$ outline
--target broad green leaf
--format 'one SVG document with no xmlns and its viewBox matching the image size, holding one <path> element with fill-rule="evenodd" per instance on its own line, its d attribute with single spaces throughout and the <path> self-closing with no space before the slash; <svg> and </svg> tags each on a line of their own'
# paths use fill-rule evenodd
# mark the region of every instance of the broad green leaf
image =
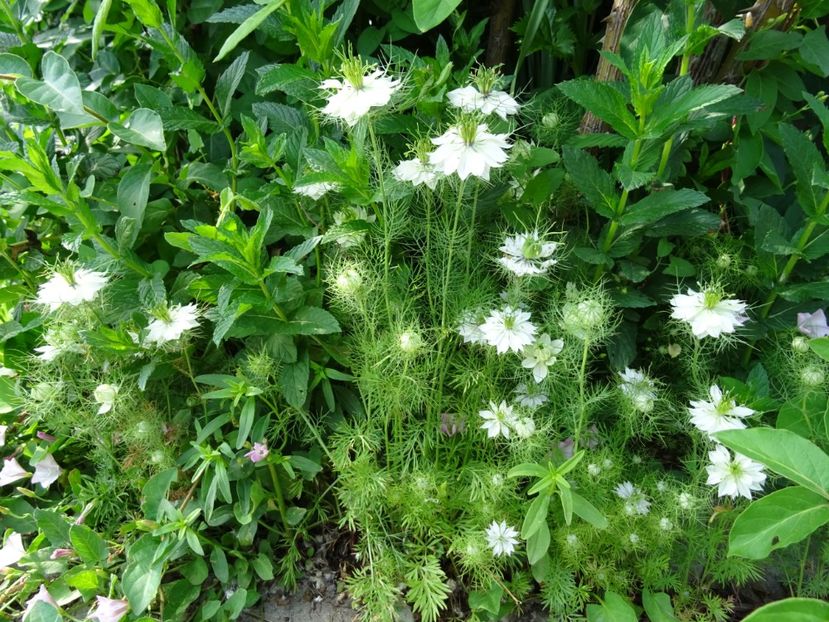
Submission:
<svg viewBox="0 0 829 622">
<path fill-rule="evenodd" d="M 616 132 L 629 139 L 637 138 L 639 131 L 638 123 L 628 108 L 628 102 L 624 95 L 612 85 L 589 78 L 581 78 L 557 84 L 557 88 L 565 95 L 612 127 Z"/>
<path fill-rule="evenodd" d="M 260 553 L 257 557 L 252 560 L 251 564 L 254 570 L 261 580 L 266 581 L 271 581 L 274 577 L 273 568 L 271 560 L 268 556 Z"/>
<path fill-rule="evenodd" d="M 756 559 L 764 559 L 774 550 L 788 546 L 801 540 L 829 521 L 829 504 L 825 498 L 804 488 L 798 487 L 790 487 L 773 492 L 754 501 L 737 517 L 730 532 L 728 555 Z"/>
<path fill-rule="evenodd" d="M 315 73 L 298 65 L 290 64 L 275 64 L 262 69 L 256 87 L 256 95 L 265 95 L 275 91 L 280 91 L 297 98 L 307 95 L 318 87 L 319 82 Z"/>
<path fill-rule="evenodd" d="M 308 356 L 306 352 L 297 362 L 285 365 L 283 368 L 279 378 L 279 386 L 288 404 L 296 408 L 302 408 L 307 398 L 309 371 L 309 365 Z"/>
<path fill-rule="evenodd" d="M 216 578 L 222 583 L 226 583 L 229 581 L 230 577 L 228 565 L 225 553 L 220 547 L 214 546 L 210 555 L 210 559 L 211 567 Z"/>
<path fill-rule="evenodd" d="M 576 493 L 571 491 L 573 506 L 573 513 L 592 525 L 598 529 L 605 529 L 608 525 L 608 521 L 599 510 L 583 497 Z"/>
<path fill-rule="evenodd" d="M 412 4 L 414 20 L 421 32 L 425 32 L 441 24 L 455 9 L 460 4 L 460 0 L 413 0 Z"/>
<path fill-rule="evenodd" d="M 36 509 L 34 512 L 34 516 L 38 529 L 49 541 L 52 546 L 59 547 L 65 546 L 69 539 L 70 526 L 63 516 L 52 510 Z"/>
<path fill-rule="evenodd" d="M 541 494 L 531 503 L 524 520 L 521 529 L 521 535 L 522 539 L 527 540 L 544 525 L 546 525 L 549 502 L 550 502 L 550 495 L 546 494 Z"/>
<path fill-rule="evenodd" d="M 653 593 L 646 589 L 642 594 L 642 603 L 650 622 L 680 622 L 674 613 L 670 597 L 667 593 Z"/>
<path fill-rule="evenodd" d="M 550 532 L 547 523 L 543 522 L 540 526 L 527 540 L 526 546 L 528 563 L 532 565 L 542 559 L 547 553 L 550 543 Z"/>
<path fill-rule="evenodd" d="M 95 531 L 84 525 L 73 525 L 69 531 L 69 536 L 72 547 L 81 559 L 88 564 L 100 564 L 106 559 L 108 552 L 106 542 Z"/>
<path fill-rule="evenodd" d="M 133 232 L 129 239 L 124 242 L 127 247 L 132 247 L 137 237 L 143 223 L 145 211 L 149 195 L 150 182 L 152 175 L 152 165 L 144 163 L 131 166 L 122 177 L 117 190 L 117 204 L 122 215 L 133 220 L 134 224 Z"/>
<path fill-rule="evenodd" d="M 216 82 L 215 94 L 221 116 L 226 117 L 229 113 L 233 96 L 246 71 L 249 56 L 249 52 L 245 51 L 236 58 L 221 75 Z"/>
<path fill-rule="evenodd" d="M 604 600 L 599 604 L 591 604 L 587 606 L 587 618 L 588 622 L 638 622 L 638 617 L 635 611 L 628 601 L 623 597 L 611 591 L 607 591 Z"/>
<path fill-rule="evenodd" d="M 487 611 L 495 615 L 499 614 L 501 600 L 503 596 L 503 589 L 497 582 L 493 581 L 490 587 L 486 592 L 482 591 L 474 591 L 470 592 L 468 599 L 469 606 L 471 610 L 482 610 Z"/>
<path fill-rule="evenodd" d="M 24 59 L 17 55 L 9 53 L 0 53 L 0 74 L 8 76 L 27 77 L 32 78 L 32 71 L 30 66 Z"/>
<path fill-rule="evenodd" d="M 829 76 L 829 39 L 827 39 L 826 28 L 825 24 L 820 26 L 810 31 L 804 36 L 799 51 L 801 58 L 808 64 L 817 69 L 817 74 L 823 77 Z"/>
<path fill-rule="evenodd" d="M 723 431 L 716 434 L 717 439 L 729 448 L 763 464 L 769 469 L 822 496 L 829 499 L 829 456 L 813 443 L 787 430 L 760 427 L 752 429 Z"/>
<path fill-rule="evenodd" d="M 41 601 L 37 601 L 23 620 L 23 622 L 62 622 L 62 617 L 59 612 L 54 606 L 47 602 Z"/>
<path fill-rule="evenodd" d="M 144 612 L 156 596 L 162 577 L 162 563 L 149 565 L 134 563 L 129 563 L 124 571 L 121 582 L 124 593 L 134 614 L 138 615 Z"/>
<path fill-rule="evenodd" d="M 154 0 L 126 0 L 135 15 L 142 24 L 149 28 L 157 28 L 161 27 L 163 19 L 161 12 Z"/>
<path fill-rule="evenodd" d="M 789 598 L 762 606 L 744 618 L 742 622 L 826 622 L 829 618 L 829 602 L 821 600 L 806 598 Z"/>
<path fill-rule="evenodd" d="M 619 198 L 617 194 L 616 187 L 610 175 L 600 167 L 595 158 L 585 151 L 565 146 L 563 153 L 563 160 L 568 173 L 576 186 L 597 213 L 606 218 L 613 218 Z"/>
<path fill-rule="evenodd" d="M 797 32 L 790 32 L 768 29 L 753 33 L 749 39 L 747 48 L 737 55 L 737 60 L 765 60 L 778 58 L 782 52 L 797 48 L 801 45 L 802 35 Z"/>
<path fill-rule="evenodd" d="M 563 511 L 565 522 L 568 526 L 571 524 L 573 512 L 573 499 L 572 492 L 569 487 L 564 485 L 567 482 L 562 478 L 558 478 L 557 485 L 560 499 Z"/>
<path fill-rule="evenodd" d="M 173 467 L 155 474 L 151 477 L 142 488 L 142 499 L 141 508 L 144 516 L 152 520 L 159 520 L 159 510 L 162 500 L 166 499 L 170 487 L 172 483 L 177 481 L 178 469 Z"/>
<path fill-rule="evenodd" d="M 117 123 L 109 123 L 108 128 L 114 135 L 129 143 L 160 151 L 166 150 L 166 144 L 163 132 L 163 125 L 160 115 L 155 111 L 144 108 L 135 109 L 123 124 Z"/>
<path fill-rule="evenodd" d="M 809 342 L 809 346 L 814 353 L 824 360 L 829 362 L 829 337 L 820 337 L 822 338 L 811 339 Z"/>
<path fill-rule="evenodd" d="M 249 435 L 255 419 L 255 398 L 249 396 L 242 408 L 239 420 L 239 427 L 236 444 L 236 450 L 241 449 L 244 445 Z"/>
<path fill-rule="evenodd" d="M 297 312 L 291 320 L 291 323 L 294 329 L 293 334 L 308 335 L 319 335 L 336 333 L 340 332 L 340 327 L 337 321 L 332 314 L 322 308 L 314 307 L 304 307 Z"/>
<path fill-rule="evenodd" d="M 710 200 L 704 193 L 690 189 L 684 188 L 679 190 L 667 189 L 653 192 L 643 199 L 628 207 L 625 213 L 620 219 L 620 223 L 625 226 L 644 226 L 656 222 L 669 215 L 699 206 Z"/>
<path fill-rule="evenodd" d="M 214 62 L 221 60 L 229 53 L 245 38 L 255 30 L 266 18 L 284 5 L 287 0 L 273 0 L 272 2 L 264 6 L 255 13 L 243 21 L 225 41 L 216 57 L 214 58 Z"/>
<path fill-rule="evenodd" d="M 515 466 L 508 471 L 507 478 L 524 477 L 545 477 L 549 471 L 540 465 L 531 463 L 524 463 Z"/>
<path fill-rule="evenodd" d="M 82 93 L 78 78 L 64 57 L 49 50 L 43 57 L 41 64 L 43 80 L 35 80 L 24 76 L 19 78 L 15 82 L 15 86 L 20 93 L 29 99 L 45 106 L 56 112 L 66 112 L 80 115 L 84 114 Z"/>
</svg>

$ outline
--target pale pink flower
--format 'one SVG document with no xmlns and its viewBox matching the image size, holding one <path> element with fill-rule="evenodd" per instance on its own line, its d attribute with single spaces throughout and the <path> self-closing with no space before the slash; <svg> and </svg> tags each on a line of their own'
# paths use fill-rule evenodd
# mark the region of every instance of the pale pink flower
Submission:
<svg viewBox="0 0 829 622">
<path fill-rule="evenodd" d="M 28 476 L 29 474 L 18 462 L 15 458 L 6 458 L 1 471 L 0 472 L 0 486 L 4 486 L 22 479 Z"/>
<path fill-rule="evenodd" d="M 248 458 L 254 463 L 257 463 L 266 459 L 269 454 L 269 451 L 267 447 L 265 442 L 255 442 L 252 449 L 244 455 Z"/>
<path fill-rule="evenodd" d="M 829 324 L 827 324 L 827 318 L 823 309 L 819 309 L 813 313 L 797 313 L 797 327 L 800 332 L 811 338 L 829 337 Z"/>
<path fill-rule="evenodd" d="M 126 614 L 129 608 L 129 604 L 126 600 L 112 599 L 100 596 L 96 596 L 97 602 L 97 607 L 95 611 L 87 616 L 91 619 L 95 619 L 99 622 L 119 622 Z"/>
<path fill-rule="evenodd" d="M 50 605 L 56 609 L 59 609 L 59 605 L 50 594 L 43 584 L 41 584 L 37 593 L 32 596 L 27 603 L 23 616 L 24 621 L 27 618 L 37 602 L 44 602 Z"/>
<path fill-rule="evenodd" d="M 51 454 L 48 454 L 35 465 L 35 470 L 31 480 L 32 484 L 39 484 L 47 489 L 58 479 L 62 471 L 60 467 Z"/>
</svg>

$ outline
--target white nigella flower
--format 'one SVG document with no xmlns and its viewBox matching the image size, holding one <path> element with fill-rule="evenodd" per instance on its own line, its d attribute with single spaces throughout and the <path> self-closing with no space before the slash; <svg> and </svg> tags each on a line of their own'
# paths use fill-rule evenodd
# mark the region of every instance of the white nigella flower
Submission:
<svg viewBox="0 0 829 622">
<path fill-rule="evenodd" d="M 20 480 L 30 475 L 18 462 L 14 457 L 4 459 L 2 470 L 0 470 L 0 486 L 5 486 Z"/>
<path fill-rule="evenodd" d="M 515 419 L 512 423 L 513 428 L 517 436 L 521 439 L 526 439 L 533 435 L 536 429 L 534 421 L 531 417 L 521 417 Z"/>
<path fill-rule="evenodd" d="M 592 463 L 588 464 L 587 469 L 588 474 L 594 477 L 598 476 L 601 472 L 601 467 L 595 463 Z"/>
<path fill-rule="evenodd" d="M 167 342 L 179 339 L 185 331 L 198 327 L 198 310 L 195 304 L 175 305 L 160 310 L 156 316 L 148 325 L 148 333 L 145 339 L 145 343 L 161 345 Z"/>
<path fill-rule="evenodd" d="M 693 498 L 690 494 L 686 492 L 681 492 L 677 497 L 677 503 L 681 509 L 686 510 L 690 509 L 693 504 Z"/>
<path fill-rule="evenodd" d="M 616 495 L 625 501 L 624 507 L 626 514 L 631 515 L 637 514 L 643 516 L 648 514 L 650 509 L 650 503 L 641 491 L 628 480 L 619 484 L 614 490 Z"/>
<path fill-rule="evenodd" d="M 351 128 L 373 108 L 381 107 L 388 104 L 392 96 L 401 86 L 400 81 L 386 75 L 384 71 L 377 69 L 365 75 L 366 68 L 358 58 L 345 59 L 342 68 L 343 79 L 327 79 L 321 83 L 320 88 L 331 92 L 326 105 L 322 111 L 326 115 L 343 120 Z"/>
<path fill-rule="evenodd" d="M 734 333 L 736 329 L 744 324 L 749 319 L 744 313 L 748 305 L 744 302 L 736 299 L 724 299 L 721 293 L 713 289 L 699 292 L 689 289 L 687 294 L 678 294 L 672 297 L 671 302 L 673 309 L 671 317 L 688 323 L 694 336 L 698 338 L 711 337 L 718 338 L 724 333 Z"/>
<path fill-rule="evenodd" d="M 56 272 L 44 283 L 39 288 L 36 303 L 48 306 L 50 311 L 54 311 L 62 305 L 67 304 L 71 306 L 77 306 L 84 302 L 92 301 L 107 283 L 107 276 L 103 273 L 80 268 L 71 273 Z"/>
<path fill-rule="evenodd" d="M 656 397 L 655 385 L 654 381 L 644 374 L 642 371 L 629 368 L 625 368 L 624 372 L 618 372 L 621 379 L 619 387 L 622 393 L 628 398 L 635 409 L 645 413 L 652 411 Z"/>
<path fill-rule="evenodd" d="M 527 408 L 535 409 L 541 406 L 549 400 L 548 396 L 544 393 L 539 391 L 537 387 L 533 386 L 528 387 L 527 383 L 521 383 L 514 389 L 515 399 L 518 404 Z"/>
<path fill-rule="evenodd" d="M 725 447 L 718 445 L 713 451 L 709 452 L 710 465 L 706 467 L 708 474 L 707 485 L 718 485 L 718 497 L 728 496 L 734 498 L 741 496 L 750 499 L 752 491 L 760 491 L 767 476 L 763 471 L 763 465 L 735 452 L 733 459 L 730 453 Z"/>
<path fill-rule="evenodd" d="M 111 411 L 114 405 L 119 389 L 118 385 L 106 384 L 99 384 L 93 392 L 93 396 L 95 400 L 100 406 L 98 410 L 98 414 L 105 414 Z"/>
<path fill-rule="evenodd" d="M 44 346 L 39 346 L 34 349 L 37 354 L 37 358 L 45 362 L 51 362 L 57 359 L 64 351 L 62 348 L 49 344 L 45 344 Z"/>
<path fill-rule="evenodd" d="M 358 221 L 363 221 L 367 223 L 374 223 L 377 217 L 373 214 L 369 214 L 365 208 L 360 206 L 350 206 L 337 211 L 333 216 L 334 222 L 337 227 L 341 227 L 347 223 Z M 336 241 L 341 247 L 346 248 L 354 247 L 362 242 L 365 237 L 365 231 L 346 231 L 337 233 Z"/>
<path fill-rule="evenodd" d="M 418 157 L 401 161 L 393 171 L 394 177 L 400 181 L 409 182 L 416 187 L 424 183 L 430 190 L 435 190 L 438 181 L 440 177 L 440 173 L 428 160 L 424 160 Z"/>
<path fill-rule="evenodd" d="M 8 538 L 0 550 L 0 569 L 3 569 L 16 563 L 25 556 L 26 552 L 23 546 L 21 534 L 14 532 Z"/>
<path fill-rule="evenodd" d="M 298 185 L 295 185 L 293 189 L 295 193 L 304 196 L 306 196 L 316 201 L 329 192 L 338 189 L 338 184 L 331 182 L 317 182 Z"/>
<path fill-rule="evenodd" d="M 529 232 L 506 237 L 504 243 L 500 248 L 504 255 L 497 260 L 507 270 L 518 276 L 532 276 L 544 274 L 550 267 L 556 264 L 558 260 L 553 257 L 561 244 L 557 242 L 545 241 L 537 231 Z"/>
<path fill-rule="evenodd" d="M 478 415 L 484 419 L 484 423 L 479 428 L 486 429 L 488 438 L 495 438 L 502 436 L 508 439 L 510 436 L 511 428 L 515 423 L 517 418 L 512 407 L 508 405 L 505 401 L 501 401 L 499 405 L 490 400 L 489 406 L 489 410 L 481 410 Z"/>
<path fill-rule="evenodd" d="M 689 409 L 692 424 L 709 436 L 717 432 L 733 429 L 742 429 L 746 427 L 741 419 L 756 414 L 754 410 L 745 406 L 737 405 L 734 400 L 725 395 L 717 385 L 712 385 L 709 390 L 710 401 L 700 400 L 693 400 Z"/>
<path fill-rule="evenodd" d="M 39 461 L 35 466 L 35 470 L 31 480 L 32 484 L 39 484 L 47 489 L 58 479 L 62 471 L 60 467 L 51 454 L 47 454 L 44 458 Z"/>
<path fill-rule="evenodd" d="M 429 156 L 429 161 L 438 171 L 447 176 L 457 173 L 461 180 L 465 180 L 471 175 L 488 180 L 491 168 L 499 168 L 508 160 L 506 150 L 512 146 L 507 142 L 507 134 L 492 134 L 486 125 L 467 122 L 462 122 L 449 128 L 443 135 L 431 140 L 437 147 Z"/>
<path fill-rule="evenodd" d="M 480 327 L 486 341 L 490 345 L 495 346 L 499 355 L 509 351 L 520 352 L 533 342 L 537 329 L 530 321 L 530 313 L 508 305 L 499 310 L 493 310 L 485 321 Z"/>
<path fill-rule="evenodd" d="M 486 537 L 488 545 L 492 551 L 494 556 L 512 555 L 518 542 L 518 532 L 512 527 L 507 525 L 506 521 L 498 522 L 494 520 L 486 530 Z"/>
<path fill-rule="evenodd" d="M 464 343 L 483 344 L 487 343 L 486 337 L 481 329 L 481 325 L 484 319 L 480 312 L 469 310 L 462 314 L 457 330 Z"/>
<path fill-rule="evenodd" d="M 466 113 L 479 111 L 486 115 L 495 113 L 503 119 L 510 115 L 517 113 L 519 109 L 519 105 L 514 98 L 504 91 L 492 90 L 482 94 L 478 89 L 470 85 L 450 91 L 447 96 L 451 104 Z"/>
<path fill-rule="evenodd" d="M 532 370 L 533 377 L 537 383 L 541 383 L 548 375 L 548 368 L 555 363 L 557 359 L 557 355 L 561 353 L 564 343 L 561 339 L 552 340 L 548 334 L 544 333 L 531 345 L 524 348 L 523 352 L 524 358 L 522 362 L 522 367 Z"/>
</svg>

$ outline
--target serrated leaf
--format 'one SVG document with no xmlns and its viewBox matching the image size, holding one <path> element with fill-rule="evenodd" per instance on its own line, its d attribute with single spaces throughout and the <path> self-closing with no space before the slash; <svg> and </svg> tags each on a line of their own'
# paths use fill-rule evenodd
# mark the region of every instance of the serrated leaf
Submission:
<svg viewBox="0 0 829 622">
<path fill-rule="evenodd" d="M 214 58 L 214 62 L 221 60 L 229 53 L 245 38 L 250 34 L 273 13 L 283 6 L 287 0 L 273 0 L 272 2 L 264 6 L 253 14 L 246 18 L 225 41 L 216 57 Z"/>
<path fill-rule="evenodd" d="M 816 74 L 822 77 L 829 77 L 829 39 L 827 39 L 826 28 L 825 24 L 820 26 L 809 31 L 804 37 L 799 49 L 800 56 L 806 63 L 817 69 Z"/>
<path fill-rule="evenodd" d="M 619 219 L 621 224 L 628 227 L 635 226 L 645 226 L 656 222 L 669 215 L 702 205 L 709 200 L 705 193 L 685 188 L 677 190 L 671 189 L 655 191 L 636 203 L 628 207 L 624 215 Z"/>
<path fill-rule="evenodd" d="M 256 95 L 265 95 L 275 91 L 280 91 L 292 96 L 300 98 L 318 87 L 318 80 L 316 74 L 302 67 L 292 64 L 276 64 L 261 69 L 256 88 Z"/>
<path fill-rule="evenodd" d="M 585 197 L 596 212 L 606 218 L 613 218 L 618 200 L 615 184 L 609 174 L 601 168 L 595 158 L 585 151 L 568 146 L 564 148 L 563 157 L 565 166 L 575 185 Z"/>
<path fill-rule="evenodd" d="M 634 139 L 638 136 L 639 130 L 638 124 L 635 118 L 628 108 L 628 101 L 619 90 L 607 83 L 584 78 L 558 83 L 557 88 L 566 96 L 605 122 L 621 135 L 629 139 Z"/>
<path fill-rule="evenodd" d="M 295 334 L 308 335 L 319 335 L 336 333 L 340 332 L 340 327 L 336 319 L 332 314 L 322 308 L 314 307 L 304 307 L 297 312 L 291 319 L 291 323 L 295 328 Z"/>
<path fill-rule="evenodd" d="M 235 92 L 245 73 L 250 52 L 245 51 L 236 58 L 221 75 L 216 82 L 215 94 L 221 115 L 225 118 L 229 113 L 232 99 Z"/>
</svg>

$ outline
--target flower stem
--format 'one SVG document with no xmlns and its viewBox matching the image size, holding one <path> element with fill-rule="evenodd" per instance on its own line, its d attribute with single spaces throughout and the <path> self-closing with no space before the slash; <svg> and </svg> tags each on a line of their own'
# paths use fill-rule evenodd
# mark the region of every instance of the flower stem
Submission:
<svg viewBox="0 0 829 622">
<path fill-rule="evenodd" d="M 579 393 L 580 397 L 579 408 L 579 413 L 574 432 L 574 438 L 573 451 L 574 453 L 578 451 L 581 436 L 581 432 L 585 422 L 586 414 L 586 401 L 585 397 L 586 387 L 586 369 L 590 343 L 586 338 L 583 345 L 582 356 L 579 375 Z"/>
<path fill-rule="evenodd" d="M 391 255 L 391 233 L 389 227 L 388 198 L 386 192 L 384 180 L 382 155 L 371 120 L 368 120 L 368 130 L 372 147 L 373 154 L 375 161 L 375 166 L 382 202 L 382 222 L 384 242 L 384 296 L 389 324 L 392 322 L 392 312 L 389 294 L 389 290 L 390 284 L 389 279 Z"/>
<path fill-rule="evenodd" d="M 274 489 L 279 514 L 286 532 L 290 532 L 290 526 L 288 522 L 286 506 L 282 490 L 274 464 L 269 462 L 268 467 Z"/>
</svg>

